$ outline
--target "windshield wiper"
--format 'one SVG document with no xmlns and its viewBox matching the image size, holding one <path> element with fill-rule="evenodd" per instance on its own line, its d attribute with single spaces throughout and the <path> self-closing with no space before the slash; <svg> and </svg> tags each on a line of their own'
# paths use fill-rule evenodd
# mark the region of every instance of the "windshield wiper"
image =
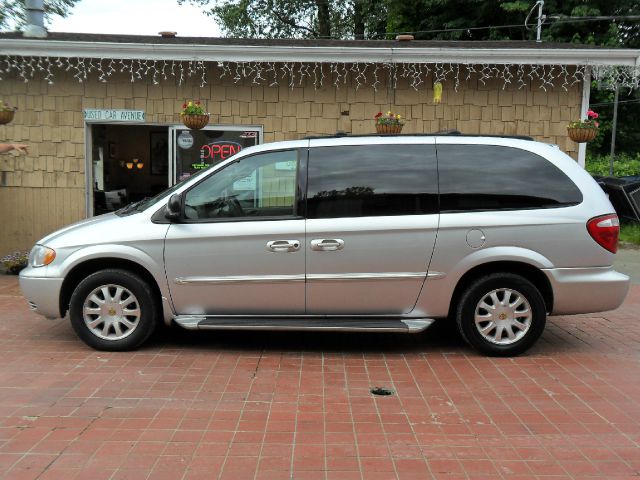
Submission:
<svg viewBox="0 0 640 480">
<path fill-rule="evenodd" d="M 118 210 L 118 213 L 123 214 L 129 213 L 136 209 L 139 205 L 143 203 L 151 197 L 146 197 L 140 200 L 129 204 L 122 208 L 122 209 Z"/>
</svg>

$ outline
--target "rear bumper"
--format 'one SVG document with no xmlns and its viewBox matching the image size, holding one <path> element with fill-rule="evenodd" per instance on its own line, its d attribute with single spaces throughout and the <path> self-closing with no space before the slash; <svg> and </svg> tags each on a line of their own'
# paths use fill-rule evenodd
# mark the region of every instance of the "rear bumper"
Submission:
<svg viewBox="0 0 640 480">
<path fill-rule="evenodd" d="M 20 273 L 19 281 L 22 292 L 31 309 L 44 316 L 51 319 L 60 317 L 59 299 L 60 292 L 64 278 L 54 278 L 38 277 L 32 276 L 35 269 L 27 268 Z"/>
<path fill-rule="evenodd" d="M 629 277 L 616 271 L 611 267 L 594 267 L 590 268 L 571 268 L 543 269 L 552 286 L 554 298 L 552 315 L 589 313 L 613 310 L 619 307 L 623 302 L 628 292 L 630 281 Z"/>
</svg>

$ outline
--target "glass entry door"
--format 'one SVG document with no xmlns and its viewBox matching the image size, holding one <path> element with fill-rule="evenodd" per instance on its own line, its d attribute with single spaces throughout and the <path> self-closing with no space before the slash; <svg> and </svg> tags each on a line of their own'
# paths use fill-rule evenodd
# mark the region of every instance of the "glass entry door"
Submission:
<svg viewBox="0 0 640 480">
<path fill-rule="evenodd" d="M 215 125 L 206 127 L 201 130 L 191 130 L 183 126 L 176 126 L 170 127 L 169 136 L 170 136 L 173 160 L 170 164 L 170 170 L 169 174 L 172 184 L 190 176 L 199 171 L 223 161 L 247 147 L 262 143 L 262 126 L 225 126 Z"/>
</svg>

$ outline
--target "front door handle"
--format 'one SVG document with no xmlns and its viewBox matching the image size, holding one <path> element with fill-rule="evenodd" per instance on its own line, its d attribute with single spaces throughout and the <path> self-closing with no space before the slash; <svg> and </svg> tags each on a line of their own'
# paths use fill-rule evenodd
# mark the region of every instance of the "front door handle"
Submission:
<svg viewBox="0 0 640 480">
<path fill-rule="evenodd" d="M 315 239 L 311 241 L 311 249 L 315 251 L 333 251 L 342 250 L 344 247 L 344 240 L 340 239 Z"/>
<path fill-rule="evenodd" d="M 273 241 L 269 241 L 267 244 L 267 250 L 274 252 L 289 252 L 298 251 L 300 248 L 300 241 L 296 240 L 277 240 Z"/>
</svg>

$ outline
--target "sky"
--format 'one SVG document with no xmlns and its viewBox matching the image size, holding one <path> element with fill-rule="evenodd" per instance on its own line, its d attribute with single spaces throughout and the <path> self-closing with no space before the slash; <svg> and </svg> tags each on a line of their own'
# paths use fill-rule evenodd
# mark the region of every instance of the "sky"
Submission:
<svg viewBox="0 0 640 480">
<path fill-rule="evenodd" d="M 201 8 L 188 4 L 178 5 L 177 0 L 80 0 L 70 12 L 66 18 L 54 17 L 47 30 L 55 32 L 154 35 L 161 31 L 176 31 L 178 36 L 208 36 L 213 37 L 220 36 L 220 31 L 214 19 L 206 15 Z"/>
</svg>

